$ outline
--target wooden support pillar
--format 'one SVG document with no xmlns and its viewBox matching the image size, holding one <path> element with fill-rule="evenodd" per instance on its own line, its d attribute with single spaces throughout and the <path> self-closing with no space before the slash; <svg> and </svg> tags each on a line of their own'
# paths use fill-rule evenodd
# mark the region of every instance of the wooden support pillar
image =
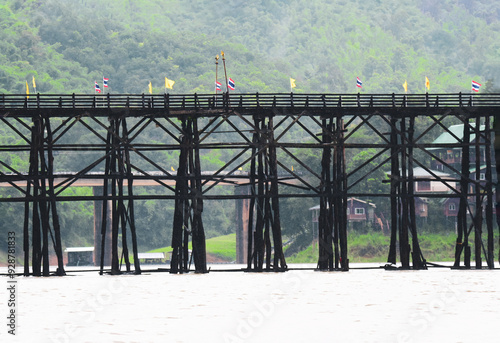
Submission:
<svg viewBox="0 0 500 343">
<path fill-rule="evenodd" d="M 475 198 L 474 224 L 475 267 L 477 269 L 482 269 L 482 219 L 483 211 L 481 189 L 480 183 L 481 165 L 481 120 L 479 116 L 475 118 L 475 124 L 474 128 L 475 138 L 474 146 L 475 154 L 475 184 L 474 186 Z"/>
<path fill-rule="evenodd" d="M 340 234 L 346 220 L 343 205 L 343 175 L 341 171 L 343 162 L 342 160 L 343 148 L 341 145 L 340 129 L 339 116 L 335 124 L 333 121 L 334 118 L 330 118 L 329 131 L 332 136 L 330 139 L 332 152 L 331 165 L 331 171 L 329 171 L 331 178 L 329 182 L 331 186 L 328 197 L 329 210 L 327 211 L 328 215 L 328 220 L 332 222 L 330 225 L 332 230 L 333 256 L 333 265 L 329 266 L 331 270 L 338 270 L 344 259 L 340 255 Z"/>
<path fill-rule="evenodd" d="M 407 151 L 408 147 L 406 133 L 406 119 L 403 115 L 400 122 L 401 159 L 401 176 L 402 180 L 401 189 L 401 193 L 399 198 L 401 209 L 400 216 L 400 228 L 399 233 L 400 251 L 401 267 L 404 269 L 410 269 L 410 249 L 408 231 L 409 233 L 409 209 L 408 202 L 409 204 L 407 169 Z"/>
<path fill-rule="evenodd" d="M 336 176 L 334 179 L 337 184 L 335 193 L 336 195 L 336 200 L 335 207 L 338 208 L 338 225 L 335 236 L 338 236 L 340 245 L 340 269 L 343 271 L 349 271 L 348 247 L 347 240 L 347 181 L 345 153 L 344 125 L 344 121 L 341 116 L 337 116 L 336 121 L 337 119 L 336 128 L 337 128 L 336 137 L 337 144 L 336 145 Z M 335 256 L 337 257 L 339 252 L 336 244 Z"/>
<path fill-rule="evenodd" d="M 203 205 L 201 179 L 201 167 L 199 155 L 199 139 L 197 123 L 196 119 L 192 119 L 182 118 L 182 133 L 181 148 L 176 180 L 175 195 L 176 193 L 172 240 L 172 246 L 173 250 L 170 273 L 189 272 L 189 252 L 188 248 L 189 240 L 189 236 L 192 235 L 193 256 L 195 264 L 195 271 L 199 273 L 207 273 L 206 258 L 205 235 L 202 219 Z"/>
<path fill-rule="evenodd" d="M 466 253 L 464 257 L 464 263 L 466 268 L 470 268 L 470 256 L 468 242 L 468 229 L 467 225 L 468 209 L 468 197 L 470 158 L 470 127 L 468 121 L 468 116 L 463 119 L 464 126 L 463 133 L 462 160 L 460 186 L 460 196 L 459 209 L 457 217 L 457 238 L 456 243 L 454 268 L 459 268 L 460 264 L 461 252 L 465 249 Z"/>
<path fill-rule="evenodd" d="M 255 126 L 256 130 L 253 134 L 252 141 L 252 155 L 250 169 L 249 182 L 250 196 L 249 211 L 247 243 L 247 270 L 250 271 L 252 270 L 252 261 L 255 266 L 254 255 L 254 235 L 255 231 L 254 224 L 254 214 L 256 203 L 257 196 L 256 181 L 256 160 L 257 150 L 259 146 L 259 140 L 258 125 Z"/>
<path fill-rule="evenodd" d="M 47 189 L 49 201 L 50 211 L 47 215 L 52 216 L 52 222 L 54 234 L 53 236 L 54 242 L 53 241 L 58 266 L 55 274 L 59 276 L 65 275 L 62 247 L 60 224 L 55 198 L 54 187 L 54 173 L 53 162 L 54 160 L 52 148 L 52 144 L 48 144 L 47 147 L 47 162 L 46 160 L 48 179 L 48 189 Z M 45 118 L 45 130 L 47 134 L 47 141 L 51 143 L 53 142 L 52 131 L 49 118 Z"/>
<path fill-rule="evenodd" d="M 489 269 L 494 269 L 494 243 L 493 220 L 493 192 L 492 157 L 492 151 L 491 149 L 492 143 L 491 118 L 488 114 L 485 118 L 485 128 L 484 132 L 485 140 L 485 156 L 486 170 L 485 179 L 486 205 L 485 211 L 487 232 L 487 264 Z"/>
<path fill-rule="evenodd" d="M 38 178 L 39 174 L 39 167 L 38 152 L 41 143 L 40 132 L 41 123 L 39 118 L 33 118 L 31 151 L 30 152 L 30 177 L 33 181 L 33 194 L 32 224 L 32 271 L 34 276 L 41 276 L 42 247 L 41 240 L 41 232 L 39 210 L 39 204 L 40 182 Z"/>
<path fill-rule="evenodd" d="M 140 274 L 141 272 L 138 255 L 133 202 L 133 186 L 132 169 L 129 152 L 128 132 L 125 117 L 110 118 L 106 143 L 106 151 L 105 174 L 103 191 L 104 199 L 102 203 L 100 254 L 101 259 L 100 266 L 100 274 L 102 274 L 106 258 L 106 242 L 110 241 L 111 247 L 111 274 L 121 274 L 121 260 L 125 261 L 127 273 L 131 271 L 127 238 L 128 234 L 127 229 L 129 223 L 133 249 L 134 263 L 134 274 Z M 119 253 L 119 237 L 121 231 L 121 237 L 122 257 Z M 125 188 L 124 180 L 128 181 L 128 188 Z M 106 199 L 110 195 L 112 199 Z M 108 218 L 108 211 L 110 215 Z M 110 240 L 109 233 L 111 234 Z"/>
<path fill-rule="evenodd" d="M 274 250 L 274 262 L 273 267 L 275 271 L 283 271 L 287 269 L 286 263 L 283 250 L 283 245 L 281 231 L 281 225 L 279 205 L 278 173 L 278 169 L 276 149 L 274 137 L 274 130 L 273 119 L 272 116 L 269 120 L 269 138 L 270 142 L 269 153 L 269 168 L 271 183 L 270 187 L 271 215 L 270 219 L 271 221 Z"/>
<path fill-rule="evenodd" d="M 496 166 L 497 180 L 500 180 L 500 119 L 498 116 L 494 116 L 493 122 L 494 140 L 494 153 Z M 495 189 L 495 198 L 496 202 L 495 204 L 496 220 L 498 229 L 500 234 L 500 184 L 497 182 Z M 498 244 L 499 248 L 497 258 L 497 262 L 498 260 L 500 264 L 500 238 L 499 236 Z"/>
<path fill-rule="evenodd" d="M 137 243 L 137 237 L 135 225 L 135 218 L 133 197 L 133 184 L 132 167 L 130 157 L 130 150 L 127 124 L 125 118 L 121 118 L 121 125 L 122 132 L 121 137 L 121 149 L 118 160 L 120 165 L 119 168 L 121 178 L 119 184 L 120 187 L 119 192 L 120 196 L 119 200 L 120 218 L 122 222 L 122 234 L 123 254 L 126 263 L 127 271 L 130 271 L 130 267 L 129 256 L 126 238 L 127 224 L 129 222 L 132 244 L 132 252 L 134 260 L 134 274 L 141 274 L 141 270 L 139 261 Z M 127 203 L 125 206 L 124 192 L 125 188 L 123 183 L 125 178 L 127 179 L 127 192 L 128 198 Z"/>
<path fill-rule="evenodd" d="M 335 164 L 332 167 L 332 161 L 337 161 L 332 156 L 332 146 L 333 126 L 332 117 L 329 121 L 326 117 L 322 119 L 322 145 L 323 143 L 321 166 L 321 184 L 320 211 L 318 221 L 318 241 L 319 247 L 318 252 L 319 254 L 317 266 L 318 270 L 334 270 L 334 262 L 333 236 L 333 229 L 334 215 L 334 211 L 337 210 L 336 214 L 338 215 L 338 207 L 334 208 L 333 199 L 333 195 L 332 170 L 336 171 Z"/>
<path fill-rule="evenodd" d="M 318 221 L 318 229 L 319 257 L 317 267 L 320 270 L 340 270 L 345 271 L 349 270 L 349 264 L 347 250 L 347 181 L 345 161 L 344 132 L 344 126 L 342 116 L 330 116 L 322 118 L 322 137 L 321 184 L 320 209 Z"/>
<path fill-rule="evenodd" d="M 253 270 L 250 263 L 250 270 L 259 271 L 259 272 L 263 270 L 264 257 L 264 251 L 265 247 L 264 242 L 264 233 L 265 189 L 264 159 L 265 147 L 266 142 L 264 132 L 265 132 L 264 119 L 259 116 L 254 116 L 254 126 L 256 131 L 254 134 L 255 154 L 252 155 L 251 170 L 251 182 L 253 182 L 251 186 L 255 196 L 252 198 L 255 199 L 253 203 L 255 207 L 255 228 L 253 232 L 253 237 L 248 241 L 253 241 L 252 252 Z M 252 207 L 250 210 L 252 214 Z"/>
<path fill-rule="evenodd" d="M 184 191 L 184 185 L 182 184 L 185 180 L 180 180 L 182 170 L 181 163 L 183 159 L 183 155 L 185 152 L 181 149 L 180 157 L 180 161 L 179 165 L 177 169 L 177 177 L 175 189 L 175 206 L 173 224 L 172 240 L 171 244 L 172 248 L 172 254 L 170 268 L 171 273 L 179 273 L 179 263 L 181 263 L 181 253 L 183 240 L 182 239 L 184 211 L 184 204 L 185 200 L 183 197 L 185 196 Z"/>
<path fill-rule="evenodd" d="M 391 130 L 390 137 L 391 167 L 390 193 L 391 213 L 391 233 L 389 254 L 387 262 L 390 264 L 396 264 L 397 258 L 397 238 L 399 222 L 398 207 L 398 198 L 400 185 L 399 154 L 398 138 L 396 124 L 397 126 L 397 119 L 393 116 L 391 116 L 390 121 Z"/>
<path fill-rule="evenodd" d="M 255 132 L 253 136 L 250 178 L 250 188 L 251 196 L 249 210 L 248 252 L 247 270 L 260 272 L 264 270 L 264 262 L 267 270 L 283 271 L 287 269 L 283 251 L 279 210 L 278 172 L 273 122 L 272 116 L 268 117 L 259 114 L 253 116 Z M 255 208 L 255 229 L 251 230 L 253 223 L 254 206 Z M 273 250 L 274 243 L 274 259 L 272 256 Z"/>
<path fill-rule="evenodd" d="M 112 133 L 109 129 L 107 133 L 106 144 L 106 153 L 105 166 L 103 186 L 103 194 L 104 198 L 102 202 L 101 228 L 100 251 L 100 275 L 102 275 L 104 271 L 105 257 L 106 251 L 108 251 L 109 257 L 109 265 L 111 265 L 112 258 L 111 255 L 111 237 L 108 238 L 109 244 L 109 249 L 106 249 L 106 232 L 110 232 L 108 233 L 111 234 L 111 227 L 108 228 L 108 224 L 111 226 L 112 222 L 111 218 L 108 218 L 108 207 L 110 212 L 112 208 L 111 203 L 108 203 L 109 189 L 109 177 L 110 173 L 111 153 L 111 141 Z"/>
<path fill-rule="evenodd" d="M 416 223 L 415 194 L 414 185 L 415 180 L 413 172 L 414 164 L 414 156 L 413 152 L 415 144 L 414 139 L 414 115 L 399 112 L 399 118 L 392 116 L 390 120 L 391 131 L 390 136 L 391 168 L 391 189 L 390 193 L 391 199 L 391 233 L 389 254 L 387 262 L 389 263 L 388 268 L 392 268 L 397 260 L 397 243 L 399 237 L 399 250 L 401 266 L 402 269 L 427 269 L 425 261 L 419 245 L 418 234 Z M 411 246 L 409 239 L 411 233 Z M 411 257 L 412 264 L 410 267 L 410 258 Z"/>
<path fill-rule="evenodd" d="M 118 178 L 117 171 L 117 155 L 119 152 L 118 144 L 119 146 L 118 136 L 119 124 L 116 119 L 111 119 L 111 123 L 110 128 L 112 133 L 111 140 L 111 158 L 110 165 L 111 185 L 111 193 L 112 197 L 111 202 L 111 208 L 112 218 L 111 222 L 112 226 L 112 234 L 111 265 L 111 274 L 120 274 L 119 255 L 118 249 L 119 221 L 117 205 L 118 200 L 116 199 Z"/>
<path fill-rule="evenodd" d="M 193 136 L 193 144 L 190 163 L 191 173 L 195 175 L 195 180 L 192 181 L 192 192 L 193 196 L 191 200 L 192 204 L 191 205 L 193 213 L 192 240 L 195 268 L 195 272 L 200 273 L 208 273 L 206 262 L 206 244 L 204 228 L 202 219 L 203 205 L 201 175 L 201 165 L 199 151 L 199 135 L 197 123 L 197 119 L 195 118 L 191 120 Z"/>
<path fill-rule="evenodd" d="M 417 228 L 416 224 L 415 201 L 414 186 L 413 163 L 414 131 L 415 117 L 411 114 L 409 118 L 408 135 L 408 140 L 409 144 L 408 149 L 408 198 L 410 225 L 410 231 L 412 238 L 412 253 L 413 269 L 427 269 L 425 258 L 424 258 L 420 248 Z"/>
<path fill-rule="evenodd" d="M 182 264 L 183 254 L 182 254 L 184 239 L 183 241 L 184 225 L 184 207 L 186 206 L 187 192 L 187 173 L 188 137 L 186 120 L 182 120 L 182 125 L 183 135 L 181 139 L 179 160 L 179 164 L 177 170 L 175 190 L 175 206 L 173 223 L 172 244 L 173 249 L 170 270 L 171 273 L 175 273 L 182 272 L 183 268 L 183 262 Z"/>
<path fill-rule="evenodd" d="M 29 223 L 30 205 L 30 201 L 26 200 L 24 204 L 24 215 L 23 238 L 24 262 L 24 269 L 23 276 L 30 276 L 30 263 L 29 256 L 30 258 L 29 235 Z M 26 196 L 29 196 L 31 192 L 31 185 L 28 181 L 26 188 Z"/>
<path fill-rule="evenodd" d="M 60 232 L 60 226 L 54 192 L 53 156 L 51 143 L 53 139 L 49 118 L 37 114 L 32 119 L 30 161 L 29 178 L 33 184 L 32 229 L 32 271 L 34 276 L 50 276 L 49 235 L 51 236 L 54 250 L 57 260 L 57 266 L 56 275 L 60 276 L 65 275 Z M 24 242 L 25 260 L 24 275 L 29 275 L 29 203 L 28 200 L 25 204 Z M 27 196 L 30 196 L 31 185 L 27 184 Z M 51 222 L 53 227 L 51 231 Z"/>
</svg>

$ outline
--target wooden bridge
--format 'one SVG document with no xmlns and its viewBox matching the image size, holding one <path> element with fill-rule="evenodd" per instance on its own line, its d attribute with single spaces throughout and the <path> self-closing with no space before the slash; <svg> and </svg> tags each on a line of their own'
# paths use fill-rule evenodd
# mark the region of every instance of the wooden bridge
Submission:
<svg viewBox="0 0 500 343">
<path fill-rule="evenodd" d="M 207 272 L 204 230 L 202 216 L 204 202 L 214 199 L 242 199 L 248 202 L 243 227 L 247 271 L 287 270 L 282 244 L 279 200 L 286 197 L 316 198 L 320 205 L 318 224 L 319 254 L 317 268 L 321 270 L 349 270 L 347 235 L 347 197 L 389 198 L 391 242 L 388 248 L 388 264 L 400 263 L 402 269 L 426 269 L 427 263 L 419 245 L 415 204 L 415 166 L 424 169 L 428 176 L 418 178 L 418 182 L 439 182 L 446 191 L 425 193 L 426 198 L 459 198 L 455 268 L 470 268 L 471 256 L 475 258 L 475 268 L 483 268 L 483 256 L 488 268 L 494 268 L 493 197 L 496 176 L 493 147 L 493 125 L 500 109 L 500 94 L 467 95 L 463 94 L 231 94 L 219 95 L 134 95 L 126 94 L 86 95 L 74 94 L 0 95 L 0 123 L 17 138 L 0 146 L 0 184 L 9 185 L 18 193 L 0 197 L 0 203 L 21 202 L 25 203 L 24 228 L 24 275 L 49 275 L 49 237 L 53 237 L 52 247 L 58 259 L 58 274 L 64 275 L 61 234 L 56 203 L 63 201 L 101 200 L 103 213 L 111 212 L 110 224 L 106 215 L 101 215 L 100 246 L 100 269 L 103 274 L 107 230 L 110 226 L 111 256 L 111 273 L 120 273 L 117 238 L 121 234 L 126 267 L 130 271 L 127 241 L 131 237 L 135 273 L 140 273 L 134 212 L 134 200 L 153 199 L 174 199 L 172 274 L 188 270 L 188 243 L 191 239 L 196 272 Z M 231 150 L 232 155 L 219 170 L 207 173 L 199 154 L 212 149 Z M 90 196 L 64 196 L 61 192 L 78 182 L 91 182 L 97 178 L 106 191 Z M 390 176 L 382 191 L 374 194 L 364 187 L 373 174 L 381 171 Z M 247 184 L 249 191 L 226 195 L 218 194 L 215 186 L 226 182 Z M 175 152 L 179 158 L 174 173 L 154 154 L 160 151 Z M 161 194 L 135 194 L 134 187 L 145 182 L 157 184 L 165 191 Z M 79 169 L 63 175 L 57 174 L 68 169 L 62 156 L 68 151 L 75 155 Z M 12 154 L 29 161 L 28 170 L 19 170 L 7 163 Z M 461 161 L 459 165 L 436 151 L 458 149 Z M 453 138 L 453 142 L 434 142 L 436 132 L 446 132 Z M 448 172 L 446 176 L 429 166 L 430 159 Z M 89 140 L 83 143 L 74 140 L 83 129 Z M 448 128 L 451 123 L 463 125 L 460 134 Z M 429 122 L 427 127 L 417 130 L 416 122 L 424 119 Z M 366 151 L 366 158 L 355 158 L 360 151 Z M 483 226 L 486 227 L 486 245 L 483 241 Z M 148 137 L 158 137 L 162 140 L 153 141 Z M 248 172 L 238 173 L 243 166 Z M 305 155 L 314 156 L 307 161 Z"/>
</svg>

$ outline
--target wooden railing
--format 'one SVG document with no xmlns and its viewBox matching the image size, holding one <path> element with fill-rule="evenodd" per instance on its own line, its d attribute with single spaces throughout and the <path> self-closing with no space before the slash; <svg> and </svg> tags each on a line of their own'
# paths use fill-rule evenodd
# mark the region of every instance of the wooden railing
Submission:
<svg viewBox="0 0 500 343">
<path fill-rule="evenodd" d="M 5 109 L 69 108 L 89 109 L 94 108 L 134 108 L 203 109 L 232 108 L 250 108 L 297 107 L 301 108 L 352 107 L 448 107 L 490 106 L 500 107 L 500 94 L 464 94 L 460 93 L 446 94 L 341 94 L 307 94 L 287 93 L 265 94 L 256 93 L 248 94 L 225 93 L 216 95 L 212 94 L 161 94 L 157 95 L 139 94 L 106 94 L 102 95 L 72 94 L 33 94 L 28 96 L 24 94 L 0 94 L 0 110 Z"/>
</svg>

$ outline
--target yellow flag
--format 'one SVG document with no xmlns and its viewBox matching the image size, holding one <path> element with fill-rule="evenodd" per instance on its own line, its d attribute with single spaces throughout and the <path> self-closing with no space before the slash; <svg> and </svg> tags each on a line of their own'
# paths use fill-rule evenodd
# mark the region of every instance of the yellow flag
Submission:
<svg viewBox="0 0 500 343">
<path fill-rule="evenodd" d="M 34 89 L 36 89 L 36 85 L 34 75 L 32 78 L 32 84 Z"/>
<path fill-rule="evenodd" d="M 29 88 L 27 81 L 26 82 L 26 93 L 28 100 L 29 98 L 29 93 L 30 95 Z"/>
<path fill-rule="evenodd" d="M 291 88 L 295 88 L 296 86 L 295 82 L 296 80 L 292 78 L 290 78 L 290 86 Z"/>
<path fill-rule="evenodd" d="M 426 76 L 425 79 L 425 86 L 429 91 L 430 89 L 430 82 L 428 78 Z"/>
<path fill-rule="evenodd" d="M 152 94 L 153 93 L 152 90 L 152 85 L 150 81 L 149 84 L 149 93 Z"/>
<path fill-rule="evenodd" d="M 407 91 L 407 82 L 406 79 L 403 85 L 402 85 L 406 93 Z"/>
<path fill-rule="evenodd" d="M 173 89 L 173 84 L 174 86 L 175 81 L 171 80 L 169 80 L 166 76 L 165 79 L 165 88 Z"/>
</svg>

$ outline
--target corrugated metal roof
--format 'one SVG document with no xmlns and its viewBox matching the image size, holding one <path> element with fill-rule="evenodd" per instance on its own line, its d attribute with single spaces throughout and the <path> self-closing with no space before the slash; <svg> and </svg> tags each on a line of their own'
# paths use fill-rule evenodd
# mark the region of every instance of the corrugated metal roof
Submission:
<svg viewBox="0 0 500 343">
<path fill-rule="evenodd" d="M 444 132 L 433 141 L 432 144 L 454 144 L 460 142 L 452 135 L 454 135 L 460 140 L 464 139 L 463 138 L 464 124 L 456 124 L 458 125 L 453 125 L 448 128 L 449 132 L 448 131 Z M 475 140 L 475 133 L 471 132 L 470 135 L 470 140 L 471 142 Z M 482 131 L 486 128 L 482 124 L 479 129 Z M 443 149 L 441 148 L 426 148 L 428 150 Z M 468 124 L 472 127 L 476 127 L 474 123 Z"/>
<path fill-rule="evenodd" d="M 433 178 L 433 175 L 427 170 L 421 167 L 417 167 L 413 169 L 413 177 L 416 178 Z M 450 175 L 446 173 L 434 170 L 432 170 L 432 173 L 439 177 L 446 177 Z"/>
<path fill-rule="evenodd" d="M 474 166 L 475 167 L 470 167 L 469 172 L 471 173 L 475 173 L 476 171 L 476 167 Z M 486 169 L 487 166 L 486 165 L 482 165 L 481 167 L 480 165 L 480 171 L 484 169 Z"/>
<path fill-rule="evenodd" d="M 373 203 L 359 199 L 352 197 L 350 197 L 346 200 L 350 201 L 353 200 L 361 202 L 373 207 L 375 207 L 377 206 Z M 317 205 L 310 208 L 309 207 L 310 212 L 312 210 L 318 210 L 320 209 L 320 205 Z"/>
</svg>

